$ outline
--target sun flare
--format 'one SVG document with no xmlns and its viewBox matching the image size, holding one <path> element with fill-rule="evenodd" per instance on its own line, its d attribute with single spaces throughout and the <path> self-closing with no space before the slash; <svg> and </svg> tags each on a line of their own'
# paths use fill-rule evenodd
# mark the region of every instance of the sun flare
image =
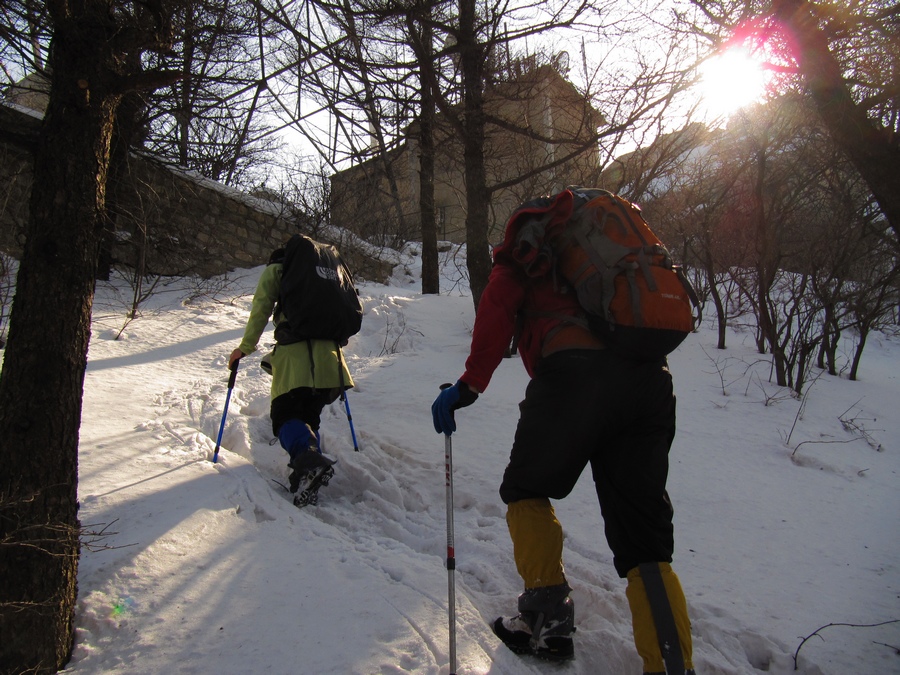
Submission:
<svg viewBox="0 0 900 675">
<path fill-rule="evenodd" d="M 752 55 L 745 47 L 734 47 L 704 63 L 701 69 L 701 77 L 699 89 L 702 104 L 711 117 L 727 117 L 739 109 L 760 99 L 765 92 L 766 82 L 766 73 L 760 60 Z"/>
</svg>

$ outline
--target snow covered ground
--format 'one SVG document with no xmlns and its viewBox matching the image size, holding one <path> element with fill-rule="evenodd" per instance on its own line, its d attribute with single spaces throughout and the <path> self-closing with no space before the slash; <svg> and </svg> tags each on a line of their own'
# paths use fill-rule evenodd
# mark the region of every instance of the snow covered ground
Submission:
<svg viewBox="0 0 900 675">
<path fill-rule="evenodd" d="M 324 446 L 340 463 L 318 506 L 298 510 L 278 483 L 286 482 L 286 455 L 271 436 L 267 375 L 258 367 L 261 352 L 242 360 L 229 408 L 218 464 L 211 462 L 227 394 L 226 357 L 239 342 L 260 268 L 230 276 L 217 293 L 188 300 L 190 292 L 171 286 L 149 299 L 142 317 L 122 329 L 128 288 L 103 285 L 96 298 L 80 447 L 81 522 L 104 535 L 83 552 L 80 568 L 76 650 L 66 673 L 369 674 L 449 673 L 444 441 L 432 428 L 430 406 L 441 382 L 454 381 L 462 372 L 474 316 L 471 301 L 449 265 L 441 296 L 420 296 L 414 258 L 392 285 L 361 284 L 366 310 L 362 329 L 344 351 L 357 385 L 348 398 L 360 451 L 354 451 L 345 407 L 337 401 L 323 415 Z M 869 341 L 858 382 L 821 375 L 801 402 L 768 382 L 769 366 L 753 349 L 752 334 L 730 332 L 728 350 L 716 351 L 713 327 L 707 325 L 670 357 L 679 403 L 679 429 L 671 455 L 670 493 L 676 508 L 676 568 L 686 592 L 692 617 L 698 674 L 793 673 L 811 674 L 900 674 L 900 340 L 879 335 Z M 613 569 L 588 471 L 569 498 L 555 504 L 565 531 L 565 560 L 576 606 L 576 660 L 559 667 L 512 655 L 493 637 L 487 622 L 514 609 L 519 587 L 498 490 L 527 377 L 516 358 L 504 361 L 484 396 L 457 415 L 459 431 L 453 434 L 458 674 L 640 674 L 623 585 Z"/>
</svg>

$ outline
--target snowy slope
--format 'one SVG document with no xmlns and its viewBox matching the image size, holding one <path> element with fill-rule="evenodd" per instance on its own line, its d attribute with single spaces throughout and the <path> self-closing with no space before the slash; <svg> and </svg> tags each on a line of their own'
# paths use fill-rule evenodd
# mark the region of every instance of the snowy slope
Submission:
<svg viewBox="0 0 900 675">
<path fill-rule="evenodd" d="M 360 450 L 354 453 L 346 409 L 337 401 L 323 415 L 324 446 L 340 463 L 318 506 L 297 510 L 278 483 L 286 482 L 286 455 L 272 438 L 268 417 L 268 378 L 258 366 L 260 352 L 242 360 L 229 408 L 218 464 L 211 461 L 227 393 L 226 357 L 239 341 L 260 267 L 227 284 L 213 297 L 194 298 L 172 286 L 151 298 L 141 318 L 127 325 L 120 339 L 127 289 L 105 286 L 98 289 L 82 423 L 79 490 L 82 522 L 103 535 L 82 553 L 76 651 L 66 673 L 361 674 L 448 673 L 448 646 L 444 440 L 433 431 L 429 407 L 441 384 L 461 375 L 473 320 L 472 299 L 446 279 L 442 296 L 420 296 L 413 262 L 413 274 L 388 285 L 362 284 L 366 310 L 362 331 L 344 350 L 357 385 L 348 398 Z M 869 343 L 858 383 L 822 375 L 801 402 L 768 383 L 768 367 L 753 350 L 751 336 L 731 332 L 727 351 L 715 351 L 715 335 L 709 326 L 686 342 L 670 359 L 679 401 L 679 429 L 671 457 L 670 493 L 676 508 L 676 570 L 683 581 L 692 616 L 698 674 L 794 673 L 794 654 L 804 638 L 828 623 L 868 624 L 895 621 L 879 627 L 830 626 L 802 645 L 798 657 L 800 674 L 900 673 L 900 490 L 899 341 L 884 336 Z M 639 673 L 623 583 L 614 572 L 589 474 L 556 509 L 566 532 L 566 564 L 576 606 L 576 660 L 559 668 L 511 655 L 487 628 L 491 618 L 512 611 L 519 588 L 498 490 L 527 376 L 516 358 L 504 362 L 479 402 L 457 414 L 459 431 L 453 435 L 458 673 Z"/>
</svg>

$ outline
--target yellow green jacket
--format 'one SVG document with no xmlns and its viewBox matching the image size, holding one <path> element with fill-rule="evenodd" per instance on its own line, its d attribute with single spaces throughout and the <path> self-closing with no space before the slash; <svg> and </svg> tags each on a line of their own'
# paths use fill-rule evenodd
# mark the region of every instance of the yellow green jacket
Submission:
<svg viewBox="0 0 900 675">
<path fill-rule="evenodd" d="M 353 382 L 338 345 L 330 340 L 311 340 L 285 345 L 277 345 L 271 357 L 273 379 L 271 389 L 272 399 L 299 387 L 328 389 L 353 386 Z M 250 314 L 239 349 L 245 354 L 250 354 L 257 350 L 258 342 L 272 315 L 278 298 L 283 268 L 281 262 L 267 265 L 261 276 L 254 295 Z M 273 320 L 276 326 L 282 319 L 278 314 Z"/>
</svg>

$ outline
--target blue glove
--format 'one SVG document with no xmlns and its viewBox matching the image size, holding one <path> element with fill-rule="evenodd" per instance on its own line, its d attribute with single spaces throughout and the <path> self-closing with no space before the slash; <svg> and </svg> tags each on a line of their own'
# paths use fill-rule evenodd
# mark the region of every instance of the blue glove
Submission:
<svg viewBox="0 0 900 675">
<path fill-rule="evenodd" d="M 463 382 L 458 381 L 455 385 L 442 385 L 442 390 L 432 405 L 432 410 L 434 427 L 437 433 L 443 433 L 450 436 L 456 429 L 454 410 L 471 405 L 478 398 L 478 394 L 473 391 Z"/>
</svg>

